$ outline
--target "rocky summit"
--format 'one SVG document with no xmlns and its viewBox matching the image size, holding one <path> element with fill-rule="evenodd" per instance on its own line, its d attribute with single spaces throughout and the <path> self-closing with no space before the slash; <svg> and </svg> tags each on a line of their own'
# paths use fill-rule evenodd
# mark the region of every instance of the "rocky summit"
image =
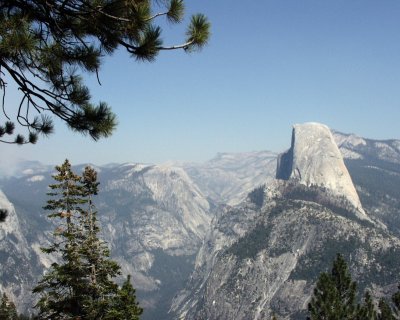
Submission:
<svg viewBox="0 0 400 320">
<path fill-rule="evenodd" d="M 327 126 L 317 123 L 294 124 L 292 135 L 292 143 L 290 149 L 278 157 L 278 161 L 276 175 L 277 179 L 290 180 L 295 180 L 307 186 L 321 186 L 326 188 L 337 196 L 343 196 L 356 208 L 360 218 L 367 218 L 363 209 L 356 190 L 349 173 L 344 163 L 342 155 L 338 147 L 330 130 Z"/>
</svg>

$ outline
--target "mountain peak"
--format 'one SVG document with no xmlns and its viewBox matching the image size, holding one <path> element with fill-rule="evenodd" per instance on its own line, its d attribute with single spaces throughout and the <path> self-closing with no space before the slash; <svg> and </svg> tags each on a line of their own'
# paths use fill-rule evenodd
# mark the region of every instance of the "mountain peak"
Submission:
<svg viewBox="0 0 400 320">
<path fill-rule="evenodd" d="M 357 209 L 360 218 L 367 218 L 360 201 L 348 171 L 344 163 L 343 158 L 330 130 L 326 125 L 311 122 L 302 124 L 294 124 L 292 134 L 292 141 L 290 149 L 278 157 L 276 178 L 283 180 L 294 180 L 306 186 L 320 186 L 330 190 L 333 194 L 344 197 Z"/>
</svg>

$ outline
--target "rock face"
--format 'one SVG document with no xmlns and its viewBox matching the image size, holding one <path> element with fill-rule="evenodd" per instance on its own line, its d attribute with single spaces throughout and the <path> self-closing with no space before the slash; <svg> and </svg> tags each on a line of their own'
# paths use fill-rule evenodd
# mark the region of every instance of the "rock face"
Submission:
<svg viewBox="0 0 400 320">
<path fill-rule="evenodd" d="M 358 211 L 360 217 L 366 217 L 360 201 L 358 195 L 348 171 L 344 163 L 342 155 L 328 127 L 324 125 L 316 123 L 294 124 L 292 135 L 292 143 L 290 149 L 278 157 L 277 165 L 276 178 L 286 180 L 295 180 L 307 186 L 321 186 L 326 188 L 338 196 L 344 196 Z"/>
<path fill-rule="evenodd" d="M 20 312 L 24 311 L 32 306 L 30 298 L 31 296 L 32 284 L 35 278 L 33 274 L 37 272 L 39 265 L 35 254 L 30 248 L 19 219 L 12 204 L 7 198 L 1 190 L 0 192 L 0 209 L 6 209 L 8 213 L 6 220 L 0 224 L 0 288 L 0 292 L 6 292 L 11 299 L 19 302 L 17 305 Z M 34 270 L 34 272 L 29 271 Z"/>
<path fill-rule="evenodd" d="M 395 289 L 400 268 L 388 261 L 395 259 L 400 252 L 400 240 L 372 224 L 352 219 L 311 201 L 265 198 L 266 202 L 260 210 L 255 204 L 248 201 L 234 208 L 227 208 L 213 224 L 196 259 L 195 270 L 187 287 L 175 298 L 172 310 L 178 319 L 194 320 L 203 319 L 211 320 L 224 319 L 252 320 L 271 319 L 273 312 L 281 319 L 305 319 L 308 302 L 318 275 L 329 268 L 337 252 L 341 252 L 349 262 L 351 271 L 361 290 L 374 288 L 374 293 L 391 288 Z"/>
</svg>

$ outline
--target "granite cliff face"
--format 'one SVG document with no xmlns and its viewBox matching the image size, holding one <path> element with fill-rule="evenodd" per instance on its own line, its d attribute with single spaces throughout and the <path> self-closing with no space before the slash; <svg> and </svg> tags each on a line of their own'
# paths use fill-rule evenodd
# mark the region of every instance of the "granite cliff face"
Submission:
<svg viewBox="0 0 400 320">
<path fill-rule="evenodd" d="M 9 297 L 15 301 L 19 301 L 18 307 L 21 312 L 31 307 L 30 299 L 32 287 L 31 285 L 35 278 L 34 274 L 38 272 L 39 264 L 36 256 L 29 246 L 23 228 L 23 223 L 16 214 L 14 207 L 1 190 L 0 193 L 0 209 L 5 209 L 8 213 L 6 221 L 0 224 L 0 280 L 0 292 L 6 292 Z M 34 272 L 28 272 L 32 270 Z"/>
<path fill-rule="evenodd" d="M 363 209 L 356 190 L 349 173 L 344 163 L 342 155 L 334 140 L 333 136 L 327 126 L 316 123 L 308 123 L 294 125 L 292 136 L 292 143 L 290 149 L 278 157 L 276 175 L 277 179 L 290 180 L 294 180 L 301 184 L 308 186 L 320 186 L 326 188 L 335 195 L 345 197 L 357 210 L 359 217 L 363 217 L 367 218 Z"/>
</svg>

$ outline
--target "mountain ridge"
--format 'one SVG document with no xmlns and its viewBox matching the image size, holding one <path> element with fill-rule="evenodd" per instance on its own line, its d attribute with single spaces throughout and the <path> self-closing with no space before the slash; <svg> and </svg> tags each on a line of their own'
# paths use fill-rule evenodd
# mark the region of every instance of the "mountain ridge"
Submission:
<svg viewBox="0 0 400 320">
<path fill-rule="evenodd" d="M 266 151 L 234 154 L 221 153 L 206 163 L 177 165 L 172 163 L 161 165 L 131 163 L 97 166 L 100 182 L 100 197 L 97 202 L 105 239 L 110 243 L 111 251 L 122 266 L 124 274 L 131 273 L 142 305 L 146 308 L 142 319 L 175 319 L 175 313 L 167 314 L 174 296 L 173 311 L 179 314 L 186 310 L 184 304 L 188 306 L 195 300 L 182 293 L 204 288 L 218 294 L 218 273 L 213 267 L 217 262 L 222 263 L 218 269 L 233 272 L 225 277 L 233 292 L 239 292 L 234 283 L 241 280 L 235 276 L 237 270 L 256 275 L 252 265 L 260 270 L 260 277 L 253 279 L 262 279 L 262 261 L 270 261 L 277 269 L 275 275 L 269 274 L 268 278 L 279 277 L 279 266 L 282 261 L 298 267 L 281 271 L 286 280 L 279 284 L 270 282 L 276 290 L 258 302 L 257 317 L 261 318 L 264 310 L 278 310 L 284 296 L 296 301 L 280 313 L 284 318 L 300 305 L 304 306 L 304 298 L 311 292 L 310 281 L 298 277 L 303 273 L 312 271 L 304 267 L 310 263 L 301 244 L 316 254 L 321 255 L 320 249 L 311 246 L 302 235 L 309 233 L 312 240 L 326 230 L 333 240 L 338 232 L 346 236 L 339 248 L 355 248 L 351 241 L 355 231 L 361 239 L 372 238 L 383 253 L 392 241 L 397 255 L 397 240 L 400 236 L 400 219 L 396 208 L 400 207 L 400 194 L 396 188 L 400 182 L 400 154 L 396 153 L 397 139 L 387 143 L 334 132 L 334 137 L 339 146 L 363 206 L 371 220 L 383 223 L 377 226 L 358 218 L 339 202 L 325 201 L 331 195 L 319 187 L 297 185 L 290 181 L 273 182 L 277 165 L 277 153 Z M 24 259 L 33 265 L 14 269 L 20 277 L 29 270 L 24 283 L 27 289 L 50 262 L 38 250 L 48 240 L 46 233 L 52 228 L 41 208 L 44 204 L 52 170 L 34 162 L 31 169 L 28 163 L 20 176 L 0 180 L 0 187 L 14 205 L 18 218 L 18 227 L 25 239 L 23 247 L 30 253 Z M 285 244 L 281 236 L 286 234 L 285 222 L 279 219 L 278 210 L 288 221 L 286 226 L 291 226 L 299 238 Z M 356 254 L 369 259 L 382 259 L 375 249 L 369 249 L 367 241 L 361 240 L 357 244 L 367 246 Z M 23 296 L 15 279 L 0 288 L 15 298 Z M 2 256 L 17 259 L 19 254 L 11 238 Z M 388 293 L 394 288 L 393 283 L 373 284 L 376 291 Z M 24 303 L 19 307 L 22 312 L 32 305 L 23 297 Z M 366 265 L 354 263 L 351 270 L 366 269 Z M 281 208 L 283 197 L 288 197 L 288 209 Z M 336 221 L 337 230 L 328 225 L 329 220 Z M 392 273 L 382 264 L 386 278 Z M 300 212 L 309 211 L 309 222 Z M 184 288 L 185 281 L 191 277 L 190 287 Z M 378 236 L 367 230 L 379 228 Z M 323 247 L 327 239 L 315 240 Z M 240 259 L 241 251 L 246 252 L 247 258 Z M 86 165 L 73 166 L 78 172 Z M 354 226 L 356 231 L 341 225 Z M 230 296 L 230 290 L 221 295 Z M 296 299 L 291 292 L 303 298 Z M 295 257 L 298 249 L 302 256 Z M 208 274 L 214 278 L 200 277 Z M 292 274 L 297 275 L 292 284 Z M 212 299 L 208 306 L 213 309 Z M 270 226 L 277 229 L 271 233 Z M 323 259 L 329 262 L 330 256 Z M 382 155 L 379 150 L 386 150 Z"/>
</svg>

